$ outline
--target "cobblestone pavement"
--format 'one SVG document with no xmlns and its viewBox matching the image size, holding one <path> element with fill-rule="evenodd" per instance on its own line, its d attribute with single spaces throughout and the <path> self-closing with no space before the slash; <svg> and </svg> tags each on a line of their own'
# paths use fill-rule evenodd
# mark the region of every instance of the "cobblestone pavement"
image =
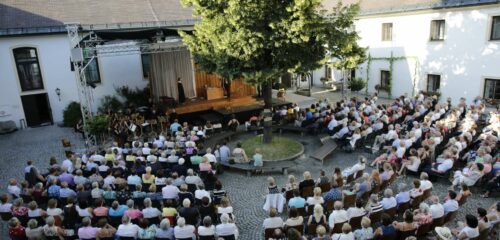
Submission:
<svg viewBox="0 0 500 240">
<path fill-rule="evenodd" d="M 22 169 L 25 165 L 26 160 L 31 159 L 35 161 L 36 166 L 40 169 L 45 169 L 48 165 L 48 159 L 55 155 L 60 162 L 63 158 L 64 152 L 61 145 L 61 139 L 66 137 L 70 139 L 74 149 L 81 149 L 83 145 L 80 135 L 74 134 L 71 129 L 48 126 L 49 127 L 36 128 L 19 131 L 9 135 L 0 135 L 0 188 L 0 192 L 6 192 L 8 178 L 23 179 Z M 240 231 L 241 240 L 262 239 L 262 222 L 266 216 L 263 206 L 266 187 L 266 177 L 271 176 L 275 177 L 279 186 L 283 186 L 286 182 L 287 176 L 274 172 L 259 174 L 248 177 L 244 172 L 232 171 L 226 171 L 220 178 L 229 194 L 233 206 L 235 210 L 236 221 Z M 353 165 L 357 160 L 359 154 L 366 155 L 370 161 L 375 157 L 370 154 L 360 151 L 352 153 L 345 153 L 341 150 L 337 150 L 325 160 L 324 166 L 319 162 L 307 156 L 321 145 L 317 136 L 310 136 L 300 137 L 294 134 L 286 135 L 285 136 L 297 139 L 305 145 L 305 155 L 295 161 L 299 164 L 288 173 L 296 175 L 297 179 L 301 179 L 303 171 L 309 170 L 316 179 L 319 175 L 319 170 L 324 169 L 329 173 L 336 167 L 344 168 Z M 463 219 L 466 213 L 475 213 L 476 206 L 489 207 L 495 199 L 484 199 L 479 197 L 480 189 L 472 189 L 474 194 L 460 210 L 459 219 Z M 441 180 L 435 184 L 433 193 L 443 197 L 450 182 Z M 2 222 L 0 226 L 0 239 L 8 239 L 6 222 Z M 406 179 L 398 178 L 397 182 L 404 181 L 409 183 L 413 178 L 409 177 Z M 237 137 L 234 141 L 247 137 L 250 133 Z"/>
</svg>

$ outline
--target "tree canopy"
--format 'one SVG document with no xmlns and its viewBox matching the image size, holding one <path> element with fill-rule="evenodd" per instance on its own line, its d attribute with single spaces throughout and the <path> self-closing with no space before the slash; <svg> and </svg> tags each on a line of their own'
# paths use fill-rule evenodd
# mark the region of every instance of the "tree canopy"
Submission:
<svg viewBox="0 0 500 240">
<path fill-rule="evenodd" d="M 181 0 L 184 5 L 193 8 L 193 14 L 202 20 L 195 25 L 193 34 L 180 31 L 181 36 L 193 54 L 196 62 L 201 69 L 208 72 L 217 74 L 223 78 L 231 80 L 235 78 L 242 77 L 248 82 L 256 84 L 266 83 L 270 80 L 278 78 L 287 72 L 298 73 L 307 73 L 322 66 L 328 58 L 349 59 L 349 65 L 363 58 L 364 52 L 357 44 L 358 34 L 353 30 L 353 20 L 359 9 L 358 5 L 343 6 L 339 5 L 329 12 L 322 9 L 321 0 Z"/>
</svg>

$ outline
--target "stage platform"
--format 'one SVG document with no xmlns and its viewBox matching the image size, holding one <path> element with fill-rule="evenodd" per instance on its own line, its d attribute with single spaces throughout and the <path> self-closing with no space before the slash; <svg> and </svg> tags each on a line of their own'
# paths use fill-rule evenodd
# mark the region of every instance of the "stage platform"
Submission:
<svg viewBox="0 0 500 240">
<path fill-rule="evenodd" d="M 205 100 L 192 101 L 181 105 L 176 108 L 177 113 L 181 116 L 178 117 L 183 121 L 189 121 L 198 124 L 203 124 L 207 121 L 214 123 L 224 123 L 230 120 L 232 114 L 235 114 L 237 119 L 241 122 L 247 121 L 252 115 L 258 114 L 263 110 L 264 106 L 263 100 L 257 99 L 249 96 L 247 97 L 241 97 L 229 99 Z M 290 104 L 290 102 L 273 98 L 272 102 L 274 107 L 279 107 Z"/>
<path fill-rule="evenodd" d="M 231 109 L 242 106 L 258 105 L 263 106 L 263 102 L 258 100 L 251 96 L 247 96 L 245 97 L 234 97 L 229 99 L 225 98 L 221 99 L 209 100 L 202 99 L 193 101 L 189 101 L 176 107 L 176 111 L 179 115 L 192 113 L 212 110 L 225 109 Z"/>
</svg>

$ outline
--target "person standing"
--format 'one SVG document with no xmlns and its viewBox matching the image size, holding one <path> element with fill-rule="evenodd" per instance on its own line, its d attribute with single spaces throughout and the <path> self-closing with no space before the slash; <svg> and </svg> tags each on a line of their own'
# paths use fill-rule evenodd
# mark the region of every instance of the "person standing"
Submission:
<svg viewBox="0 0 500 240">
<path fill-rule="evenodd" d="M 183 103 L 185 102 L 186 98 L 183 85 L 181 81 L 181 79 L 179 76 L 177 83 L 178 91 L 179 103 Z"/>
</svg>

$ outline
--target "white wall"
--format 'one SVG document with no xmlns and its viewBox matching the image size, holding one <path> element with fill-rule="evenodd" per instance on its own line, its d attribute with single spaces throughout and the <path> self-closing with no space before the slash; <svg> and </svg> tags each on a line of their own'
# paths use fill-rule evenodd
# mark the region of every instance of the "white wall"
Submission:
<svg viewBox="0 0 500 240">
<path fill-rule="evenodd" d="M 394 57 L 405 56 L 417 56 L 420 65 L 417 71 L 416 88 L 425 89 L 427 85 L 427 74 L 441 74 L 440 90 L 443 98 L 450 97 L 456 102 L 462 96 L 470 100 L 479 95 L 483 95 L 484 77 L 491 77 L 500 78 L 500 41 L 489 41 L 491 29 L 491 16 L 500 15 L 500 5 L 496 5 L 474 9 L 468 8 L 430 11 L 426 13 L 406 13 L 407 15 L 382 16 L 361 18 L 356 23 L 356 29 L 361 36 L 360 45 L 370 47 L 369 53 L 374 57 L 390 57 L 392 52 Z M 395 61 L 393 67 L 392 96 L 397 96 L 406 93 L 411 96 L 413 85 L 413 79 L 415 71 L 415 59 Z M 368 88 L 369 92 L 374 92 L 374 86 L 380 83 L 380 69 L 389 69 L 389 63 L 382 61 L 373 61 L 370 67 L 370 73 Z M 437 42 L 429 41 L 431 20 L 443 19 L 446 21 L 445 32 L 445 40 Z M 382 23 L 393 22 L 393 42 L 381 42 Z M 366 62 L 358 72 L 359 76 L 366 79 Z"/>
<path fill-rule="evenodd" d="M 74 101 L 78 101 L 78 95 L 74 73 L 70 71 L 70 58 L 69 43 L 66 34 L 58 35 L 46 35 L 0 38 L 0 80 L 1 84 L 0 93 L 0 111 L 6 111 L 8 116 L 0 116 L 0 121 L 13 120 L 19 127 L 19 120 L 25 118 L 20 96 L 24 94 L 21 90 L 12 53 L 12 49 L 18 47 L 24 47 L 28 46 L 37 48 L 38 56 L 45 90 L 37 91 L 37 93 L 46 93 L 48 94 L 54 122 L 58 123 L 62 121 L 62 112 L 69 102 Z M 138 87 L 143 88 L 149 83 L 142 78 L 142 70 L 141 59 L 139 53 L 134 55 L 127 55 L 99 58 L 99 64 L 102 83 L 97 85 L 93 91 L 93 108 L 96 109 L 99 104 L 102 96 L 115 94 L 115 88 L 120 86 L 127 85 L 132 88 Z M 55 92 L 56 87 L 61 90 L 61 100 L 60 102 Z"/>
</svg>

